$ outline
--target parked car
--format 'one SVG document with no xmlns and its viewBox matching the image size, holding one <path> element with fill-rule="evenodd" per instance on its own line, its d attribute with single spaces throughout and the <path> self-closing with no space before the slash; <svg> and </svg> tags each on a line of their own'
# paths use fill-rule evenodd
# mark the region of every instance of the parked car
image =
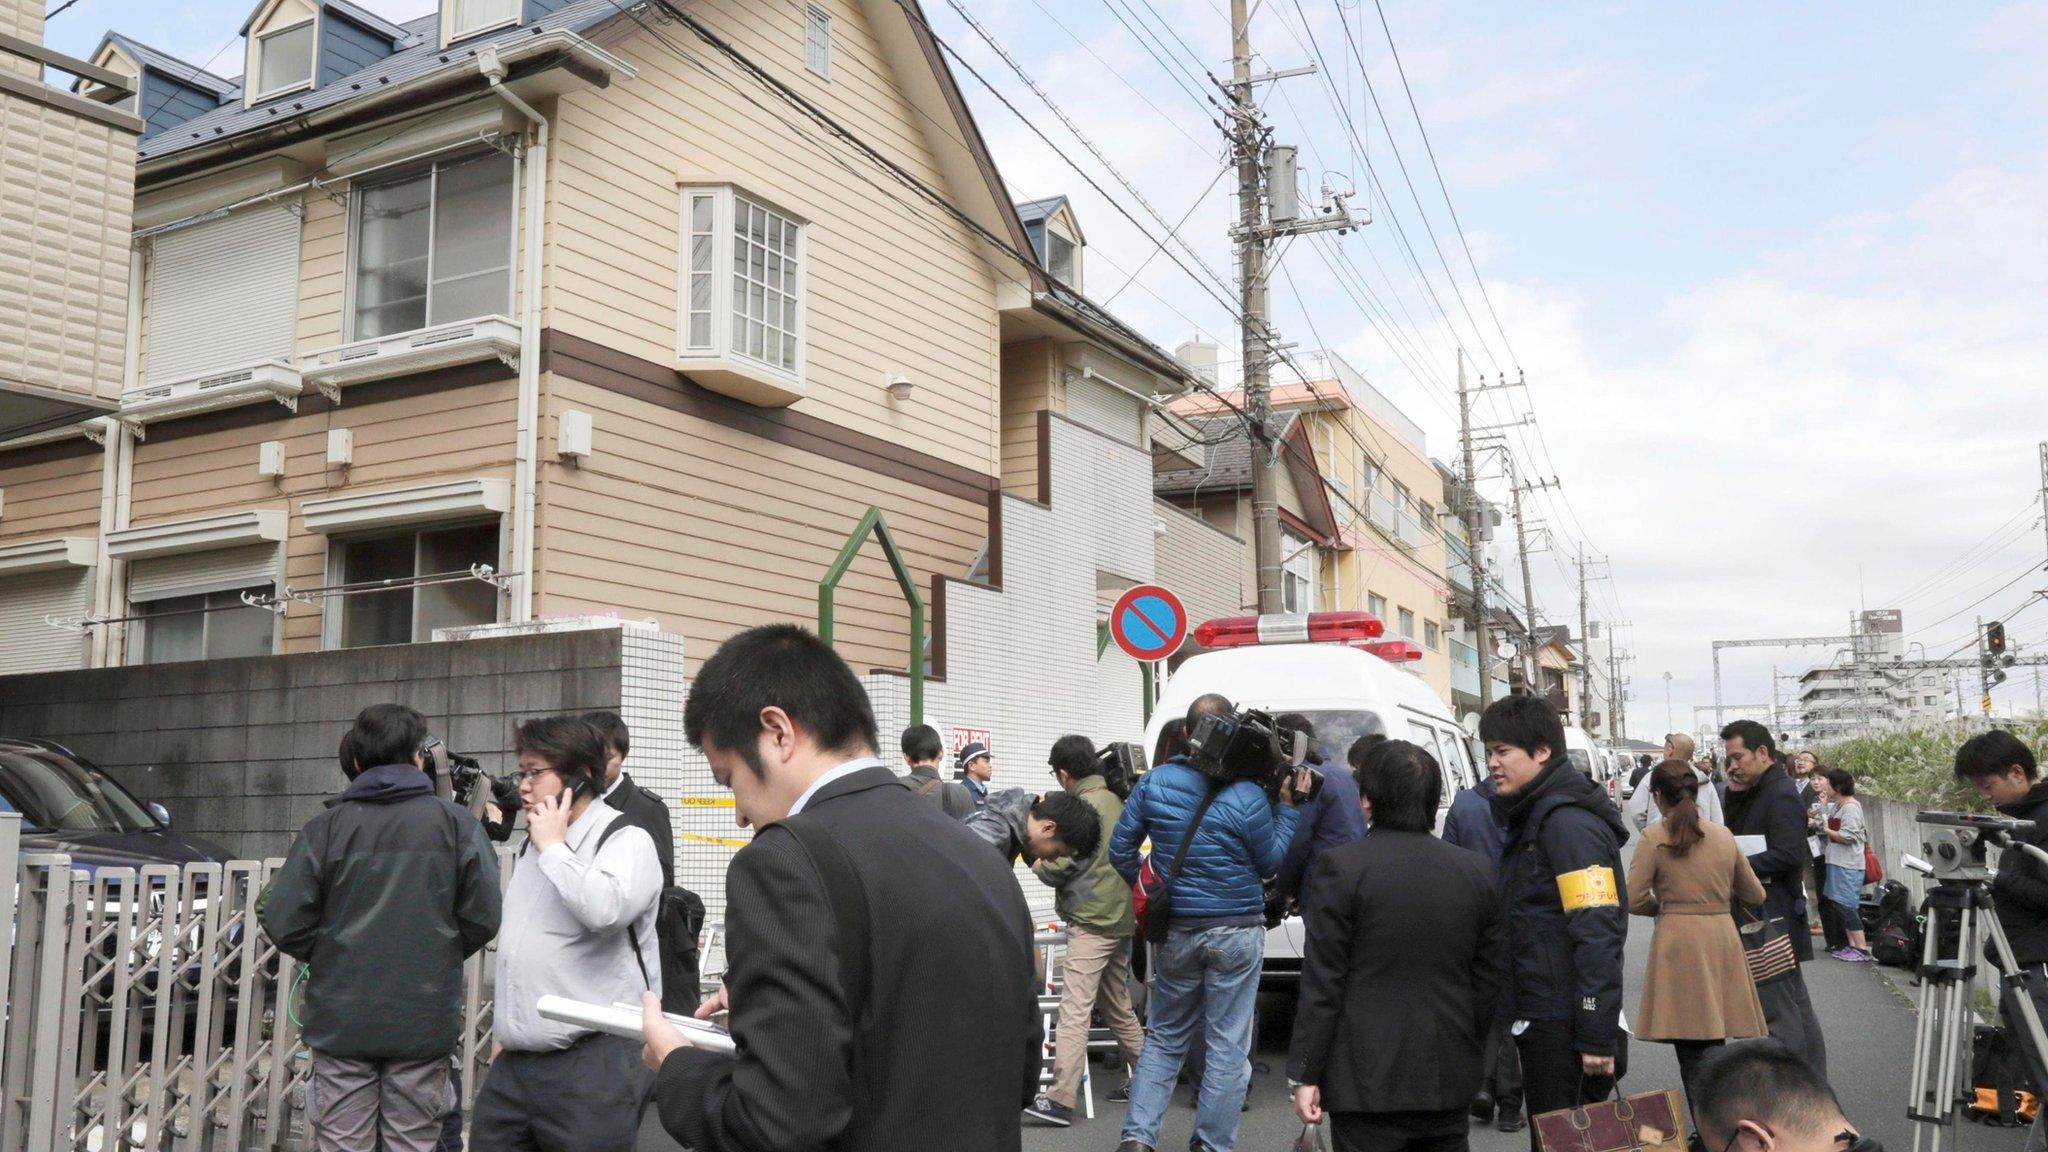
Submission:
<svg viewBox="0 0 2048 1152">
<path fill-rule="evenodd" d="M 160 804 L 144 803 L 97 766 L 52 740 L 0 737 L 0 812 L 18 813 L 22 818 L 21 853 L 69 853 L 75 867 L 94 872 L 99 868 L 228 861 L 230 855 L 216 843 L 173 831 L 169 812 Z"/>
</svg>

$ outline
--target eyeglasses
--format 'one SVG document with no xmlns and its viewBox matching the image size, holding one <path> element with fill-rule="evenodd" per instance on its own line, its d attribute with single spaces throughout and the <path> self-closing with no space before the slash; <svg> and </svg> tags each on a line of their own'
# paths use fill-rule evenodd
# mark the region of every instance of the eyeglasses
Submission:
<svg viewBox="0 0 2048 1152">
<path fill-rule="evenodd" d="M 523 786 L 529 783 L 536 782 L 541 776 L 555 772 L 552 767 L 533 770 L 522 770 L 513 772 L 513 778 L 516 785 Z"/>
</svg>

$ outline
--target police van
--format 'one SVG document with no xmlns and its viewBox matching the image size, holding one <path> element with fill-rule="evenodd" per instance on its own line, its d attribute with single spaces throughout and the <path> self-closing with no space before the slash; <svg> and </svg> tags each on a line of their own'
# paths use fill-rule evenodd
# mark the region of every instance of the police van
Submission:
<svg viewBox="0 0 2048 1152">
<path fill-rule="evenodd" d="M 1203 651 L 1187 659 L 1171 675 L 1147 725 L 1145 748 L 1150 755 L 1167 720 L 1183 716 L 1194 699 L 1213 692 L 1228 698 L 1235 707 L 1304 715 L 1315 729 L 1316 746 L 1329 771 L 1349 771 L 1346 755 L 1353 741 L 1371 732 L 1412 741 L 1435 755 L 1444 777 L 1437 822 L 1439 829 L 1453 793 L 1477 782 L 1483 772 L 1472 742 L 1428 684 L 1401 666 L 1421 661 L 1424 652 L 1414 641 L 1382 638 L 1384 624 L 1366 612 L 1322 612 L 1303 615 L 1244 616 L 1211 620 L 1193 629 L 1193 640 Z M 1300 917 L 1290 917 L 1266 936 L 1265 976 L 1268 981 L 1291 981 L 1299 978 L 1304 932 Z"/>
</svg>

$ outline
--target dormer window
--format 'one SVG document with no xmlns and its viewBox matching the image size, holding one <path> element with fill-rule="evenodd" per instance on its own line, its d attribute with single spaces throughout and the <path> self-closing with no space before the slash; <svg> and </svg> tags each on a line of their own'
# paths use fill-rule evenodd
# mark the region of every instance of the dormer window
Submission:
<svg viewBox="0 0 2048 1152">
<path fill-rule="evenodd" d="M 1078 290 L 1080 286 L 1077 271 L 1077 246 L 1066 237 L 1049 228 L 1046 233 L 1047 259 L 1047 269 L 1055 279 Z"/>
<path fill-rule="evenodd" d="M 255 94 L 258 100 L 312 85 L 315 41 L 315 20 L 309 17 L 300 22 L 269 30 L 258 36 L 256 47 L 258 81 Z"/>
<path fill-rule="evenodd" d="M 486 30 L 518 22 L 521 12 L 521 0 L 454 0 L 449 6 L 448 40 L 452 41 Z"/>
</svg>

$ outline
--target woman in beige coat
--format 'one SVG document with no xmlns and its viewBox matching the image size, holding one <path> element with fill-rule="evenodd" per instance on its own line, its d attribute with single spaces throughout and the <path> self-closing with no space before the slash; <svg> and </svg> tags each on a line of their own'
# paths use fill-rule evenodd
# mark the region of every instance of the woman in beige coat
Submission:
<svg viewBox="0 0 2048 1152">
<path fill-rule="evenodd" d="M 1642 832 L 1627 877 L 1630 912 L 1657 918 L 1634 1032 L 1637 1037 L 1674 1044 L 1689 1101 L 1697 1064 L 1708 1051 L 1728 1040 L 1765 1035 L 1765 1019 L 1749 970 L 1731 907 L 1734 901 L 1753 908 L 1762 904 L 1766 894 L 1728 829 L 1700 820 L 1697 806 L 1698 778 L 1687 763 L 1673 760 L 1661 763 L 1645 781 L 1664 819 Z"/>
</svg>

